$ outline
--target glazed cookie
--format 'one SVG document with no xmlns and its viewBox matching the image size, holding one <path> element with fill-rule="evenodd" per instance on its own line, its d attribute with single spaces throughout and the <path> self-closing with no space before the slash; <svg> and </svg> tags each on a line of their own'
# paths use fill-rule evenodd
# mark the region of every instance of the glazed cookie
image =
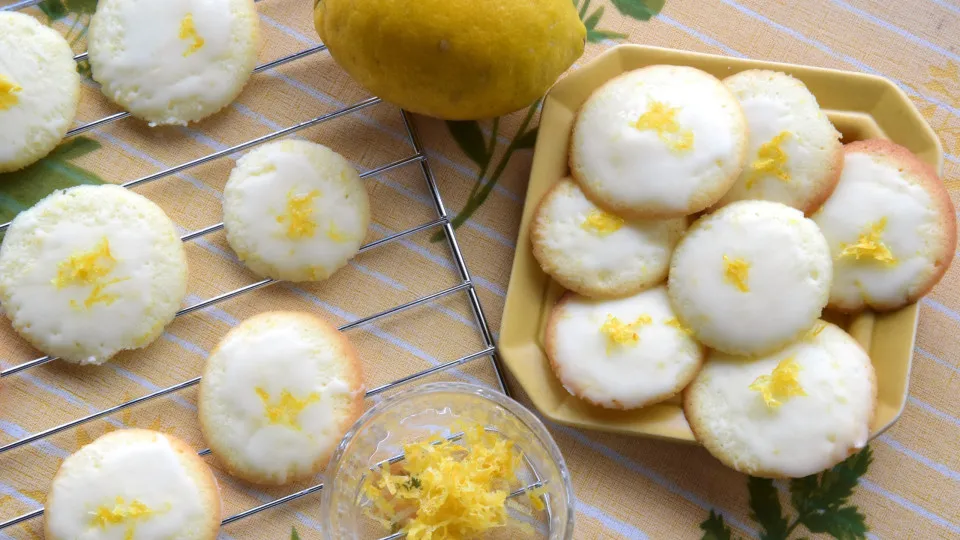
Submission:
<svg viewBox="0 0 960 540">
<path fill-rule="evenodd" d="M 846 145 L 844 167 L 840 182 L 833 195 L 813 217 L 829 244 L 834 262 L 834 279 L 830 294 L 830 307 L 849 312 L 868 307 L 875 310 L 893 310 L 918 300 L 940 280 L 952 261 L 956 247 L 956 216 L 950 197 L 937 173 L 905 148 L 884 140 L 867 140 Z"/>
<path fill-rule="evenodd" d="M 732 354 L 755 355 L 770 353 L 796 339 L 812 326 L 828 301 L 832 270 L 829 248 L 817 225 L 797 210 L 778 203 L 763 201 L 738 201 L 702 218 L 691 227 L 674 252 L 669 277 L 670 298 L 680 320 L 692 329 L 696 337 L 707 346 Z"/>
<path fill-rule="evenodd" d="M 205 438 L 214 454 L 233 475 L 255 483 L 278 485 L 309 477 L 323 467 L 346 431 L 362 413 L 364 392 L 359 361 L 347 338 L 321 319 L 307 313 L 269 312 L 252 317 L 230 331 L 209 357 L 200 385 L 199 416 Z"/>
<path fill-rule="evenodd" d="M 300 140 L 285 140 L 264 145 L 241 157 L 224 188 L 224 223 L 229 244 L 248 267 L 261 276 L 292 281 L 313 281 L 326 279 L 356 255 L 366 235 L 370 217 L 368 196 L 356 170 L 343 157 L 322 145 Z"/>
<path fill-rule="evenodd" d="M 44 517 L 45 538 L 49 540 L 157 538 L 175 538 L 185 540 L 214 540 L 217 536 L 221 521 L 220 495 L 214 475 L 193 448 L 175 437 L 148 430 L 129 429 L 110 432 L 95 440 L 64 460 L 53 481 L 47 496 Z"/>
<path fill-rule="evenodd" d="M 187 289 L 187 264 L 185 250 L 172 222 L 158 206 L 142 196 L 116 185 L 77 186 L 55 192 L 14 218 L 0 248 L 0 303 L 18 333 L 43 352 L 79 364 L 101 364 L 121 350 L 145 347 L 158 337 L 180 307 Z"/>
<path fill-rule="evenodd" d="M 699 370 L 704 356 L 703 348 L 691 336 L 691 332 L 680 323 L 673 312 L 664 286 L 660 286 L 630 297 L 613 300 L 592 300 L 568 292 L 552 310 L 546 332 L 546 350 L 553 370 L 565 388 L 573 395 L 599 406 L 618 409 L 635 409 L 670 398 L 686 386 Z"/>
<path fill-rule="evenodd" d="M 803 338 L 777 353 L 750 359 L 711 351 L 703 369 L 684 393 L 684 413 L 698 441 L 724 464 L 746 474 L 764 477 L 804 477 L 832 467 L 866 445 L 876 407 L 876 383 L 874 369 L 868 356 L 854 339 L 838 327 L 821 321 Z"/>
<path fill-rule="evenodd" d="M 537 209 L 531 229 L 533 252 L 541 267 L 565 288 L 590 297 L 619 296 L 635 293 L 661 282 L 666 278 L 672 252 L 687 226 L 686 218 L 654 221 L 628 220 L 602 210 L 587 199 L 578 185 L 569 179 L 562 179 L 544 196 Z"/>
<path fill-rule="evenodd" d="M 772 200 L 799 209 L 808 215 L 820 207 L 836 187 L 843 164 L 843 154 L 839 133 L 821 110 L 816 99 L 802 82 L 784 73 L 764 70 L 748 70 L 726 78 L 723 82 L 734 94 L 742 106 L 749 128 L 748 158 L 745 168 L 735 184 L 720 201 L 719 205 L 746 199 Z"/>
<path fill-rule="evenodd" d="M 100 0 L 90 23 L 88 39 L 88 53 L 94 79 L 100 83 L 104 95 L 137 117 L 147 121 L 152 126 L 164 124 L 185 125 L 212 115 L 233 101 L 240 93 L 255 67 L 259 42 L 259 18 L 253 0 Z"/>
<path fill-rule="evenodd" d="M 740 106 L 729 90 L 718 80 L 705 72 L 689 67 L 660 65 L 635 70 L 616 77 L 596 90 L 582 107 L 575 122 L 570 151 L 570 172 L 591 199 L 608 210 L 620 215 L 644 219 L 682 217 L 705 209 L 717 202 L 733 184 L 744 166 L 748 139 L 747 124 Z"/>
<path fill-rule="evenodd" d="M 0 173 L 15 171 L 33 163 L 50 153 L 61 141 L 73 122 L 76 114 L 80 95 L 80 79 L 70 46 L 60 34 L 28 15 L 14 12 L 0 12 L 0 127 Z"/>
</svg>

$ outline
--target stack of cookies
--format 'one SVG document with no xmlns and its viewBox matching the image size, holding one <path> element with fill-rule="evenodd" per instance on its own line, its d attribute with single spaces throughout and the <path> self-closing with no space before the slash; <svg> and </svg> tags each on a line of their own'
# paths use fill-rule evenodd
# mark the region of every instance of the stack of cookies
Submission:
<svg viewBox="0 0 960 540">
<path fill-rule="evenodd" d="M 952 260 L 957 233 L 952 204 L 936 172 L 906 149 L 882 139 L 840 144 L 840 135 L 803 83 L 784 73 L 759 70 L 744 71 L 722 81 L 694 68 L 660 65 L 623 73 L 596 90 L 581 108 L 574 125 L 569 156 L 570 178 L 560 179 L 539 204 L 530 229 L 534 255 L 544 270 L 567 290 L 550 314 L 544 344 L 555 375 L 571 394 L 600 407 L 634 410 L 682 394 L 684 412 L 697 440 L 725 464 L 748 474 L 771 477 L 802 477 L 830 467 L 865 445 L 876 404 L 876 380 L 869 356 L 846 331 L 820 319 L 824 308 L 849 313 L 865 309 L 893 311 L 917 300 L 939 281 Z"/>
</svg>

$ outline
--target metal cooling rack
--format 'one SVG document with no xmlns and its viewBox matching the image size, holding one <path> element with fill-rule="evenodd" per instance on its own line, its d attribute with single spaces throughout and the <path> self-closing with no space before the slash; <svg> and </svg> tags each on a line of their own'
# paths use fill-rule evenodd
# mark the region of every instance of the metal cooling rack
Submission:
<svg viewBox="0 0 960 540">
<path fill-rule="evenodd" d="M 373 396 L 407 383 L 450 369 L 483 357 L 489 357 L 495 374 L 498 389 L 505 394 L 509 394 L 491 332 L 420 139 L 408 113 L 400 110 L 408 139 L 414 153 L 408 157 L 384 164 L 360 174 L 361 178 L 369 178 L 401 167 L 418 164 L 436 211 L 436 219 L 363 245 L 358 253 L 366 252 L 422 231 L 440 229 L 443 233 L 460 278 L 459 284 L 370 315 L 339 327 L 339 331 L 345 331 L 460 292 L 466 292 L 484 347 L 472 354 L 414 373 L 367 391 L 366 397 Z M 128 188 L 163 179 L 189 169 L 355 112 L 380 103 L 380 98 L 371 97 L 340 109 L 248 141 L 122 184 Z M 143 403 L 196 385 L 202 380 L 199 376 L 100 411 L 25 437 L 0 447 L 1 454 Z M 272 279 L 264 279 L 191 305 L 178 311 L 177 317 L 206 308 L 278 282 Z M 263 511 L 320 491 L 324 485 L 320 483 L 230 516 L 222 520 L 221 527 Z M 253 70 L 255 74 L 325 51 L 325 45 L 318 45 L 258 66 Z M 119 112 L 68 130 L 66 137 L 71 137 L 131 116 L 126 112 Z M 0 371 L 1 379 L 53 361 L 55 357 L 43 356 Z M 45 510 L 41 508 L 0 523 L 0 531 L 41 516 Z M 224 228 L 222 222 L 182 235 L 182 241 L 187 242 Z M 41 0 L 23 0 L 4 7 L 0 11 L 17 10 L 37 5 Z M 510 496 L 518 495 L 540 485 L 536 483 L 522 488 Z M 73 57 L 78 61 L 86 59 L 85 52 Z M 0 233 L 10 227 L 8 222 L 0 225 Z M 197 452 L 202 456 L 210 454 L 209 448 Z M 387 538 L 400 538 L 395 534 Z"/>
</svg>

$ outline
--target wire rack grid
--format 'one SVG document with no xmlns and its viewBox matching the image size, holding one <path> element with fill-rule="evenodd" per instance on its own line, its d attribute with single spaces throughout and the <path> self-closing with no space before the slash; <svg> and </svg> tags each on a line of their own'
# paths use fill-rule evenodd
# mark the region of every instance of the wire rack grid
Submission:
<svg viewBox="0 0 960 540">
<path fill-rule="evenodd" d="M 471 361 L 485 357 L 490 359 L 497 389 L 506 394 L 508 390 L 495 348 L 495 344 L 476 290 L 418 133 L 407 111 L 399 111 L 406 138 L 413 154 L 369 169 L 361 173 L 361 178 L 372 178 L 400 168 L 417 166 L 435 213 L 435 218 L 415 226 L 383 236 L 362 246 L 360 254 L 406 239 L 418 233 L 429 231 L 442 233 L 458 277 L 458 283 L 352 321 L 339 327 L 340 331 L 347 331 L 461 293 L 465 295 L 482 345 L 477 351 L 401 377 L 367 390 L 367 397 L 373 397 L 407 383 L 456 368 Z M 227 156 L 233 156 L 256 146 L 360 111 L 381 103 L 380 98 L 368 97 L 352 104 L 307 120 L 126 182 L 121 185 L 130 188 L 165 179 Z M 201 378 L 197 376 L 162 388 L 41 431 L 26 435 L 0 446 L 0 456 L 32 443 L 41 443 L 51 436 L 165 396 L 170 396 L 198 384 Z M 277 283 L 274 279 L 264 279 L 193 303 L 177 312 L 178 318 Z M 224 519 L 221 525 L 226 525 L 317 492 L 323 488 L 323 482 L 313 485 L 234 514 Z M 326 51 L 326 46 L 315 45 L 257 66 L 254 75 Z M 82 124 L 66 133 L 68 138 L 95 130 L 128 117 L 130 113 L 118 112 Z M 0 371 L 0 378 L 23 376 L 30 370 L 57 360 L 49 355 L 16 364 Z M 40 517 L 45 511 L 41 508 L 9 518 L 0 517 L 0 535 L 5 535 L 4 530 Z M 220 230 L 224 227 L 222 222 L 182 234 L 182 242 L 190 242 Z M 37 4 L 40 0 L 25 0 L 0 8 L 4 10 L 23 9 Z M 86 59 L 86 52 L 74 56 L 77 61 Z M 0 224 L 0 231 L 4 231 L 10 226 L 9 222 Z M 210 454 L 209 448 L 198 451 L 201 456 Z M 518 494 L 537 486 L 533 485 L 519 490 Z"/>
</svg>

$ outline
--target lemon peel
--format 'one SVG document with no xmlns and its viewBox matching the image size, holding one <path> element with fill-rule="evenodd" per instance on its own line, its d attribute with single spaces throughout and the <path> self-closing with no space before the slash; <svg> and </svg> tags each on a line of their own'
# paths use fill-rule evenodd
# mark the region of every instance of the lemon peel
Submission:
<svg viewBox="0 0 960 540">
<path fill-rule="evenodd" d="M 762 144 L 758 150 L 757 159 L 750 165 L 750 172 L 745 185 L 746 189 L 750 189 L 756 181 L 764 176 L 769 175 L 785 182 L 790 180 L 790 175 L 785 169 L 788 160 L 788 156 L 781 146 L 790 135 L 788 131 L 783 131 L 767 142 Z"/>
<path fill-rule="evenodd" d="M 189 40 L 190 44 L 183 54 L 183 57 L 188 57 L 200 50 L 204 45 L 205 41 L 198 33 L 194 21 L 192 13 L 187 13 L 181 21 L 179 32 L 179 38 L 182 40 Z"/>
<path fill-rule="evenodd" d="M 779 408 L 786 399 L 797 396 L 806 396 L 806 393 L 800 384 L 798 378 L 800 367 L 792 357 L 788 357 L 778 363 L 770 375 L 761 375 L 749 386 L 750 390 L 760 392 L 766 406 L 772 409 Z"/>
<path fill-rule="evenodd" d="M 608 355 L 614 346 L 619 345 L 636 345 L 639 341 L 639 337 L 636 330 L 639 326 L 652 323 L 651 317 L 647 315 L 641 315 L 633 322 L 628 324 L 623 322 L 612 314 L 608 314 L 606 320 L 599 330 L 608 338 L 607 349 Z"/>
<path fill-rule="evenodd" d="M 6 110 L 15 105 L 19 102 L 18 93 L 22 91 L 22 88 L 11 80 L 0 74 L 0 110 Z"/>
<path fill-rule="evenodd" d="M 663 103 L 654 100 L 647 111 L 630 125 L 639 130 L 651 130 L 656 132 L 658 136 L 672 151 L 679 153 L 692 150 L 694 142 L 694 133 L 690 130 L 681 128 L 675 117 L 680 109 L 671 107 Z"/>
<path fill-rule="evenodd" d="M 598 209 L 594 209 L 589 212 L 581 226 L 582 229 L 592 232 L 598 236 L 604 237 L 620 229 L 624 224 L 625 220 L 618 216 Z"/>
<path fill-rule="evenodd" d="M 749 292 L 748 280 L 749 274 L 750 264 L 741 258 L 732 259 L 725 255 L 723 256 L 724 268 L 724 274 L 725 280 L 733 285 L 742 292 Z"/>
<path fill-rule="evenodd" d="M 320 395 L 315 392 L 311 393 L 306 397 L 302 399 L 296 397 L 287 390 L 282 390 L 279 398 L 275 403 L 268 392 L 261 387 L 257 387 L 255 391 L 262 401 L 265 408 L 265 416 L 271 424 L 282 425 L 297 429 L 301 429 L 297 419 L 304 409 L 310 405 L 320 400 Z"/>
<path fill-rule="evenodd" d="M 287 195 L 286 213 L 277 216 L 276 221 L 282 224 L 286 223 L 286 236 L 293 240 L 313 237 L 317 226 L 313 218 L 314 214 L 313 200 L 320 194 L 316 189 L 305 194 L 297 195 L 291 190 Z"/>
<path fill-rule="evenodd" d="M 117 262 L 111 252 L 108 239 L 104 237 L 95 247 L 87 251 L 78 251 L 59 263 L 56 277 L 50 282 L 59 289 L 72 285 L 79 286 L 92 286 L 91 292 L 82 304 L 88 309 L 97 303 L 110 304 L 117 299 L 119 295 L 103 292 L 106 287 L 124 280 L 125 278 L 106 279 L 116 266 Z M 71 301 L 72 306 L 80 308 L 75 301 Z"/>
<path fill-rule="evenodd" d="M 857 260 L 863 259 L 870 259 L 888 265 L 893 265 L 897 263 L 897 259 L 893 255 L 888 246 L 882 242 L 881 237 L 887 225 L 887 218 L 883 217 L 878 221 L 870 226 L 868 230 L 860 235 L 855 243 L 851 244 L 841 244 L 840 258 L 848 257 L 852 257 Z"/>
</svg>

